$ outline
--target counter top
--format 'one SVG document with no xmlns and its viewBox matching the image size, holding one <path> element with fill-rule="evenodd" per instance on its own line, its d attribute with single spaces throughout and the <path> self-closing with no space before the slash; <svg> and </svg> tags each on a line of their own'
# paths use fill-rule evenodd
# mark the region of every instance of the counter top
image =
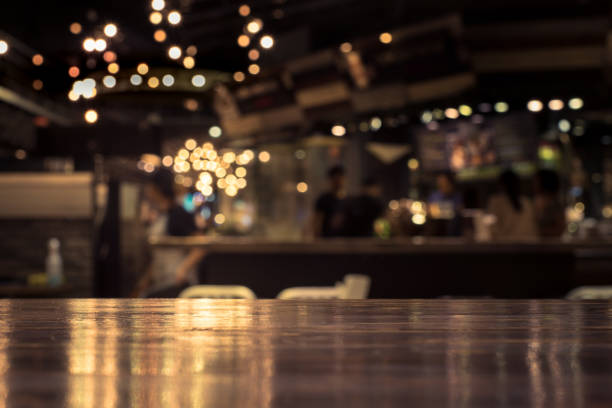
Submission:
<svg viewBox="0 0 612 408">
<path fill-rule="evenodd" d="M 300 301 L 125 300 L 10 300 L 0 301 L 0 406 L 15 407 L 296 407 L 459 407 L 608 407 L 612 405 L 612 387 L 608 386 L 612 369 L 612 308 L 609 302 L 462 300 Z"/>
</svg>

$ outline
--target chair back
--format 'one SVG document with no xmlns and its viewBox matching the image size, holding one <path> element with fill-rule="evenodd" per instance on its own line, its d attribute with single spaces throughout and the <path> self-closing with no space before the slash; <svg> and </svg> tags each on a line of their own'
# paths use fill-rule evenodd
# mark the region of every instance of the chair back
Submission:
<svg viewBox="0 0 612 408">
<path fill-rule="evenodd" d="M 252 290 L 245 286 L 233 285 L 195 285 L 197 286 L 192 286 L 184 290 L 180 293 L 179 298 L 193 298 L 222 299 L 245 299 L 249 300 L 256 299 L 256 296 Z"/>
<path fill-rule="evenodd" d="M 285 289 L 278 294 L 277 299 L 289 300 L 296 299 L 366 299 L 369 293 L 370 279 L 367 275 L 350 274 L 346 275 L 343 282 L 338 282 L 335 286 L 325 287 L 295 287 Z"/>
<path fill-rule="evenodd" d="M 566 299 L 571 300 L 608 300 L 612 299 L 612 286 L 583 286 L 574 289 L 566 295 Z"/>
</svg>

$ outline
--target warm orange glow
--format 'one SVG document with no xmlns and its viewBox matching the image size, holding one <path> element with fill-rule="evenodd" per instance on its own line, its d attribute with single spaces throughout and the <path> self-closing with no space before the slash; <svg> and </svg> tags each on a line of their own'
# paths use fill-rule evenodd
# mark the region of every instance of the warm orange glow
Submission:
<svg viewBox="0 0 612 408">
<path fill-rule="evenodd" d="M 384 44 L 388 44 L 392 42 L 393 38 L 391 34 L 387 32 L 383 32 L 385 33 L 381 33 L 379 37 L 379 41 Z"/>
<path fill-rule="evenodd" d="M 260 162 L 265 163 L 269 162 L 271 158 L 271 156 L 269 152 L 265 151 L 261 151 L 258 156 Z"/>
<path fill-rule="evenodd" d="M 148 86 L 153 89 L 158 87 L 160 83 L 159 79 L 156 77 L 150 77 L 147 82 Z"/>
<path fill-rule="evenodd" d="M 91 109 L 87 111 L 86 111 L 84 115 L 85 121 L 88 123 L 92 124 L 98 121 L 98 114 L 95 110 Z"/>
<path fill-rule="evenodd" d="M 249 6 L 245 4 L 244 4 L 239 7 L 238 11 L 241 16 L 246 17 L 250 14 L 251 10 Z"/>
<path fill-rule="evenodd" d="M 250 42 L 250 38 L 247 35 L 243 34 L 238 37 L 237 42 L 239 46 L 244 48 L 249 46 Z"/>
<path fill-rule="evenodd" d="M 43 89 L 43 83 L 41 80 L 37 79 L 33 81 L 32 86 L 35 90 L 39 91 Z"/>
<path fill-rule="evenodd" d="M 44 60 L 43 56 L 39 54 L 35 54 L 32 58 L 32 62 L 35 66 L 39 66 L 43 64 Z"/>
<path fill-rule="evenodd" d="M 351 52 L 352 50 L 352 44 L 348 42 L 347 42 L 340 44 L 340 51 L 347 54 Z"/>
<path fill-rule="evenodd" d="M 77 78 L 78 77 L 80 73 L 80 69 L 76 66 L 73 66 L 69 68 L 68 72 L 69 76 L 73 78 Z"/>
<path fill-rule="evenodd" d="M 558 99 L 554 99 L 550 101 L 548 105 L 549 109 L 553 111 L 559 111 L 563 109 L 564 107 L 564 102 Z"/>
<path fill-rule="evenodd" d="M 145 63 L 140 63 L 137 67 L 137 72 L 141 75 L 145 75 L 149 72 L 149 68 L 147 64 Z"/>
<path fill-rule="evenodd" d="M 157 25 L 161 23 L 163 19 L 163 17 L 161 13 L 157 11 L 150 13 L 149 19 L 152 24 Z"/>
<path fill-rule="evenodd" d="M 263 27 L 263 22 L 259 19 L 254 19 L 248 23 L 246 27 L 246 29 L 249 33 L 254 34 L 258 33 Z"/>
<path fill-rule="evenodd" d="M 186 52 L 187 55 L 193 57 L 197 54 L 197 47 L 193 45 L 191 45 L 187 47 Z"/>
<path fill-rule="evenodd" d="M 237 71 L 239 72 L 234 73 L 233 77 L 236 82 L 241 82 L 245 80 L 245 76 L 243 72 Z"/>
<path fill-rule="evenodd" d="M 260 69 L 259 65 L 255 64 L 251 64 L 250 66 L 249 64 L 248 70 L 251 75 L 256 75 L 260 73 Z"/>
<path fill-rule="evenodd" d="M 159 29 L 155 31 L 154 36 L 155 41 L 159 42 L 163 42 L 167 39 L 167 35 L 165 31 L 161 29 Z"/>
<path fill-rule="evenodd" d="M 108 65 L 107 69 L 109 73 L 114 74 L 118 73 L 119 71 L 119 65 L 116 63 L 112 63 Z"/>
<path fill-rule="evenodd" d="M 186 69 L 190 69 L 194 68 L 195 64 L 195 61 L 193 57 L 189 56 L 188 56 L 184 58 L 183 63 L 183 64 Z"/>
<path fill-rule="evenodd" d="M 259 60 L 260 55 L 259 51 L 256 49 L 251 49 L 248 54 L 248 58 L 253 61 L 256 61 L 258 58 Z"/>
<path fill-rule="evenodd" d="M 105 62 L 110 63 L 115 62 L 117 58 L 117 56 L 115 52 L 111 51 L 107 51 L 103 54 L 103 58 Z"/>
<path fill-rule="evenodd" d="M 75 22 L 71 24 L 69 29 L 72 34 L 77 35 L 81 33 L 82 29 L 81 23 Z"/>
<path fill-rule="evenodd" d="M 296 188 L 299 193 L 306 193 L 308 190 L 308 184 L 304 182 L 301 182 L 297 184 Z"/>
</svg>

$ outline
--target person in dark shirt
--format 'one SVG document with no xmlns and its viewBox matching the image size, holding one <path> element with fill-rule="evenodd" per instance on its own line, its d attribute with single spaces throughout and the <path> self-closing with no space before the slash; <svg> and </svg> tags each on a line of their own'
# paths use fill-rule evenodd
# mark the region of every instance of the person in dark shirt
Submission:
<svg viewBox="0 0 612 408">
<path fill-rule="evenodd" d="M 384 213 L 384 207 L 380 200 L 381 190 L 379 185 L 372 179 L 366 179 L 363 184 L 361 193 L 357 196 L 347 199 L 345 205 L 343 213 L 343 235 L 350 237 L 372 237 L 374 234 L 374 222 Z"/>
<path fill-rule="evenodd" d="M 313 224 L 314 236 L 325 238 L 339 236 L 341 235 L 342 209 L 344 198 L 345 174 L 343 166 L 334 166 L 328 172 L 329 190 L 318 197 L 315 204 L 315 214 Z"/>
<path fill-rule="evenodd" d="M 193 216 L 177 203 L 174 187 L 174 175 L 166 169 L 158 169 L 150 178 L 145 186 L 144 192 L 147 200 L 157 213 L 156 217 L 149 227 L 149 238 L 169 236 L 184 237 L 198 234 L 198 230 Z M 187 252 L 181 249 L 158 249 L 154 254 L 156 262 L 149 267 L 136 288 L 136 294 L 142 295 L 146 291 L 152 288 L 177 288 L 170 291 L 176 292 L 183 288 L 189 283 L 193 284 L 197 283 L 195 267 L 204 256 L 204 250 L 195 248 Z"/>
</svg>

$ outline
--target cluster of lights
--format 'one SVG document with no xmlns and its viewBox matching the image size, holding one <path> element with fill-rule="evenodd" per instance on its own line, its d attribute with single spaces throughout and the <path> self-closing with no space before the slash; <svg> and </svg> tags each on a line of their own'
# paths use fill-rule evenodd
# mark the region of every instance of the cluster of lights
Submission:
<svg viewBox="0 0 612 408">
<path fill-rule="evenodd" d="M 182 14 L 177 10 L 166 10 L 166 4 L 165 0 L 151 0 L 151 7 L 152 11 L 149 15 L 149 20 L 151 24 L 157 26 L 161 24 L 165 19 L 170 26 L 177 26 L 182 22 L 183 18 Z M 169 46 L 167 50 L 167 54 L 170 59 L 177 61 L 182 60 L 183 66 L 187 69 L 193 69 L 195 66 L 195 60 L 194 58 L 197 53 L 197 48 L 192 45 L 185 50 L 178 45 L 174 44 Z M 154 31 L 153 37 L 156 42 L 162 43 L 166 41 L 168 36 L 165 30 L 161 28 L 159 28 Z"/>
<path fill-rule="evenodd" d="M 469 117 L 473 115 L 474 110 L 471 106 L 463 104 L 456 108 L 452 107 L 444 110 L 440 109 L 428 110 L 421 113 L 421 120 L 424 124 L 431 125 L 435 124 L 437 120 L 449 119 L 453 120 L 462 117 Z M 499 101 L 492 105 L 488 103 L 482 103 L 478 106 L 478 110 L 482 113 L 488 113 L 493 110 L 498 113 L 505 113 L 509 111 L 510 107 L 508 103 L 503 101 Z M 545 104 L 541 100 L 534 99 L 527 102 L 527 109 L 535 113 L 543 111 Z M 550 111 L 560 111 L 565 108 L 566 103 L 559 99 L 551 99 L 547 105 Z M 583 108 L 585 102 L 580 98 L 572 98 L 567 102 L 567 106 L 572 110 L 579 110 Z M 482 118 L 479 114 L 475 119 L 480 119 Z"/>
<path fill-rule="evenodd" d="M 544 109 L 544 104 L 541 100 L 534 99 L 527 102 L 527 109 L 530 111 L 535 113 L 540 112 Z M 564 109 L 566 105 L 564 101 L 560 99 L 551 99 L 547 105 L 549 110 L 554 111 L 560 111 Z M 580 98 L 576 97 L 570 99 L 567 103 L 567 107 L 572 110 L 581 110 L 584 106 L 584 101 Z"/>
<path fill-rule="evenodd" d="M 274 38 L 268 34 L 264 34 L 260 35 L 263 28 L 265 23 L 259 18 L 251 17 L 251 10 L 250 6 L 246 4 L 242 4 L 238 9 L 239 15 L 248 19 L 243 29 L 243 33 L 239 35 L 236 41 L 239 47 L 246 48 L 253 45 L 257 39 L 256 36 L 261 35 L 258 40 L 259 46 L 264 50 L 269 50 L 274 46 L 275 42 Z M 258 75 L 261 71 L 260 67 L 256 62 L 260 57 L 260 52 L 256 45 L 248 51 L 248 59 L 252 62 L 247 69 L 248 73 L 254 76 Z M 236 82 L 243 82 L 246 78 L 245 73 L 241 71 L 236 71 L 233 77 Z"/>
<path fill-rule="evenodd" d="M 410 215 L 411 221 L 416 225 L 422 225 L 426 223 L 428 211 L 426 202 L 415 200 L 403 199 L 399 201 L 397 200 L 391 200 L 388 204 L 388 206 L 392 216 L 400 216 L 402 212 L 407 211 Z"/>
<path fill-rule="evenodd" d="M 83 80 L 79 80 L 74 82 L 71 90 L 68 95 L 69 99 L 74 102 L 78 101 L 82 97 L 85 99 L 90 99 L 94 98 L 97 94 L 97 85 L 95 80 L 91 78 L 87 78 Z"/>
<path fill-rule="evenodd" d="M 200 146 L 194 139 L 190 139 L 185 142 L 184 147 L 179 150 L 175 157 L 167 156 L 162 159 L 162 164 L 173 169 L 175 173 L 183 175 L 190 173 L 194 174 L 195 181 L 195 188 L 207 197 L 212 195 L 215 188 L 223 190 L 226 195 L 230 197 L 236 196 L 240 190 L 246 188 L 247 184 L 246 176 L 248 172 L 246 168 L 254 159 L 256 154 L 251 150 L 245 150 L 238 154 L 232 151 L 219 152 L 215 149 L 213 143 L 207 142 Z M 259 157 L 269 161 L 270 157 L 268 152 L 261 152 Z"/>
</svg>

